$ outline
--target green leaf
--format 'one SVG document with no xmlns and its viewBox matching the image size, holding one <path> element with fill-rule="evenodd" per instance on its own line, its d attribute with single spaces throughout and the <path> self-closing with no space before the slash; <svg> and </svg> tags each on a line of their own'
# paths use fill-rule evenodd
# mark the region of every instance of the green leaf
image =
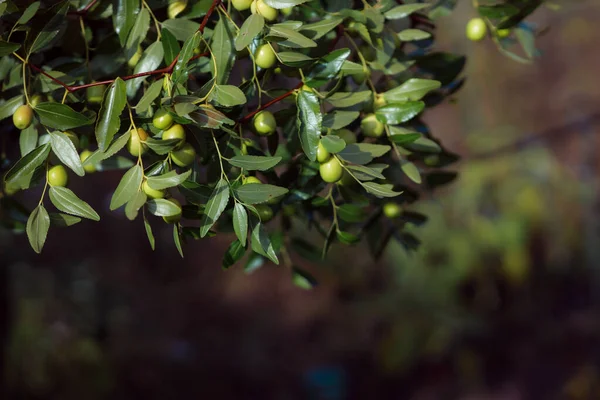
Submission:
<svg viewBox="0 0 600 400">
<path fill-rule="evenodd" d="M 157 80 L 150 85 L 138 103 L 135 107 L 136 111 L 141 113 L 147 111 L 149 107 L 160 94 L 162 90 L 163 86 L 163 80 Z"/>
<path fill-rule="evenodd" d="M 134 70 L 135 74 L 156 70 L 163 60 L 163 48 L 160 42 L 154 42 L 145 50 L 140 60 Z M 135 96 L 140 85 L 147 77 L 138 77 L 140 78 L 131 79 L 126 82 L 127 91 L 127 95 L 131 97 Z"/>
<path fill-rule="evenodd" d="M 147 206 L 149 212 L 156 216 L 167 217 L 176 215 L 181 213 L 181 208 L 176 204 L 166 199 L 152 199 L 147 201 Z"/>
<path fill-rule="evenodd" d="M 18 50 L 21 46 L 20 44 L 16 43 L 11 43 L 1 40 L 0 41 L 0 57 L 3 57 L 9 55 Z"/>
<path fill-rule="evenodd" d="M 226 252 L 223 258 L 222 263 L 222 269 L 228 269 L 241 259 L 245 253 L 246 249 L 244 245 L 237 240 L 236 240 L 231 243 Z"/>
<path fill-rule="evenodd" d="M 426 39 L 430 37 L 431 37 L 431 33 L 422 30 L 416 29 L 406 29 L 398 33 L 398 38 L 403 41 L 414 41 Z"/>
<path fill-rule="evenodd" d="M 59 33 L 63 24 L 66 20 L 65 16 L 69 6 L 68 2 L 64 2 L 49 10 L 47 13 L 52 16 L 47 23 L 37 35 L 29 47 L 28 55 L 39 52 L 43 48 L 49 44 Z"/>
<path fill-rule="evenodd" d="M 121 46 L 125 45 L 128 36 L 135 22 L 140 9 L 140 0 L 113 0 L 113 23 L 115 31 L 118 35 Z"/>
<path fill-rule="evenodd" d="M 150 14 L 146 8 L 142 8 L 138 14 L 127 38 L 125 46 L 125 53 L 126 59 L 130 59 L 137 51 L 138 47 L 141 43 L 146 37 L 150 22 Z"/>
<path fill-rule="evenodd" d="M 293 7 L 297 5 L 302 4 L 310 0 L 265 0 L 265 3 L 271 7 L 277 9 L 281 9 L 286 8 Z"/>
<path fill-rule="evenodd" d="M 77 197 L 77 195 L 69 189 L 64 187 L 50 187 L 49 196 L 51 201 L 57 209 L 68 214 L 89 219 L 96 221 L 100 221 L 100 218 L 96 211 L 86 202 Z"/>
<path fill-rule="evenodd" d="M 218 105 L 226 107 L 232 107 L 245 104 L 247 101 L 245 94 L 237 86 L 229 85 L 215 85 L 214 89 L 209 97 L 209 101 L 214 102 Z"/>
<path fill-rule="evenodd" d="M 387 153 L 391 148 L 390 146 L 367 143 L 359 143 L 357 144 L 348 144 L 343 151 L 339 152 L 338 155 L 348 162 L 361 165 L 367 164 L 373 160 L 373 158 L 379 157 Z"/>
<path fill-rule="evenodd" d="M 341 108 L 350 107 L 369 100 L 372 96 L 372 92 L 368 90 L 369 91 L 351 92 L 338 92 L 333 94 L 329 97 L 324 100 L 329 103 L 335 107 Z"/>
<path fill-rule="evenodd" d="M 500 19 L 513 17 L 519 13 L 519 8 L 513 5 L 509 4 L 498 4 L 494 5 L 480 5 L 477 9 L 479 13 L 482 17 L 493 19 Z"/>
<path fill-rule="evenodd" d="M 207 234 L 214 224 L 218 219 L 226 207 L 229 201 L 229 184 L 225 179 L 221 178 L 217 183 L 205 207 L 200 226 L 200 236 L 203 237 Z"/>
<path fill-rule="evenodd" d="M 325 149 L 331 153 L 338 153 L 343 150 L 346 146 L 345 141 L 339 137 L 334 135 L 328 135 L 321 138 L 321 143 Z"/>
<path fill-rule="evenodd" d="M 49 132 L 50 136 L 50 141 L 53 152 L 61 161 L 64 164 L 79 176 L 84 176 L 85 174 L 79 155 L 73 143 L 65 133 L 59 131 Z"/>
<path fill-rule="evenodd" d="M 393 185 L 389 184 L 380 184 L 372 182 L 363 182 L 362 184 L 365 189 L 370 193 L 380 198 L 385 197 L 393 197 L 397 196 L 401 194 L 401 192 L 397 192 L 393 191 Z"/>
<path fill-rule="evenodd" d="M 199 29 L 200 24 L 195 22 L 188 19 L 180 18 L 174 19 L 169 19 L 162 22 L 162 27 L 168 29 L 178 41 L 184 41 L 191 36 Z"/>
<path fill-rule="evenodd" d="M 423 181 L 421 177 L 418 169 L 414 163 L 405 160 L 401 160 L 401 167 L 402 171 L 406 174 L 406 176 L 414 182 L 418 184 L 419 184 Z"/>
<path fill-rule="evenodd" d="M 37 145 L 38 139 L 38 132 L 34 124 L 31 124 L 29 127 L 21 131 L 19 139 L 19 145 L 22 158 L 29 153 L 34 150 Z"/>
<path fill-rule="evenodd" d="M 48 127 L 64 131 L 82 126 L 93 124 L 95 116 L 89 117 L 81 113 L 76 112 L 70 107 L 66 105 L 58 103 L 45 102 L 37 105 L 34 109 L 40 119 L 40 122 L 44 125 Z"/>
<path fill-rule="evenodd" d="M 342 22 L 344 18 L 339 16 L 333 16 L 332 18 L 326 19 L 316 22 L 304 25 L 301 28 L 302 31 L 306 31 L 308 36 L 312 39 L 316 40 L 322 37 L 332 30 Z"/>
<path fill-rule="evenodd" d="M 155 239 L 152 230 L 151 226 L 145 215 L 144 215 L 143 219 L 144 223 L 144 225 L 148 240 L 152 250 L 155 250 Z"/>
<path fill-rule="evenodd" d="M 298 52 L 288 51 L 282 52 L 277 53 L 277 55 L 283 64 L 288 66 L 295 67 L 301 67 L 313 61 L 314 59 L 308 56 Z"/>
<path fill-rule="evenodd" d="M 120 207 L 129 201 L 140 189 L 143 176 L 143 170 L 139 165 L 135 165 L 127 171 L 122 178 L 113 195 L 109 206 L 110 210 L 114 210 Z"/>
<path fill-rule="evenodd" d="M 236 203 L 234 207 L 233 214 L 233 225 L 235 233 L 239 240 L 241 244 L 245 246 L 247 240 L 248 224 L 248 218 L 247 213 L 244 206 L 240 203 Z"/>
<path fill-rule="evenodd" d="M 337 49 L 321 58 L 312 68 L 308 75 L 311 80 L 325 80 L 325 81 L 333 79 L 340 71 L 344 63 L 351 53 L 350 49 L 344 48 L 342 49 Z"/>
<path fill-rule="evenodd" d="M 166 65 L 170 65 L 180 52 L 181 50 L 176 38 L 168 29 L 163 27 L 161 30 L 161 42 L 163 46 L 164 60 Z"/>
<path fill-rule="evenodd" d="M 419 114 L 425 107 L 425 103 L 421 101 L 410 101 L 403 103 L 395 103 L 386 105 L 377 109 L 375 113 L 378 120 L 386 124 L 399 124 L 407 122 Z"/>
<path fill-rule="evenodd" d="M 279 261 L 275 253 L 273 246 L 269 237 L 262 223 L 259 222 L 254 228 L 252 232 L 251 239 L 251 247 L 253 251 L 261 255 L 270 259 L 274 264 L 279 264 Z"/>
<path fill-rule="evenodd" d="M 244 22 L 242 26 L 239 31 L 238 35 L 235 40 L 235 50 L 240 51 L 251 44 L 255 37 L 260 34 L 264 27 L 265 23 L 264 17 L 259 14 L 251 14 Z"/>
<path fill-rule="evenodd" d="M 23 95 L 18 95 L 6 101 L 0 105 L 0 120 L 11 117 L 14 113 L 20 106 L 24 104 L 24 100 Z"/>
<path fill-rule="evenodd" d="M 357 236 L 348 232 L 346 232 L 338 230 L 336 233 L 337 239 L 341 242 L 345 244 L 350 245 L 358 243 L 361 239 Z"/>
<path fill-rule="evenodd" d="M 128 131 L 113 141 L 108 148 L 104 152 L 97 150 L 94 152 L 87 158 L 82 163 L 83 166 L 90 165 L 96 165 L 101 161 L 111 157 L 119 151 L 125 146 L 128 141 L 130 137 L 130 132 Z"/>
<path fill-rule="evenodd" d="M 337 110 L 324 115 L 322 124 L 324 128 L 329 128 L 335 130 L 343 128 L 350 124 L 360 116 L 360 112 L 356 111 L 341 111 Z"/>
<path fill-rule="evenodd" d="M 401 85 L 395 88 L 383 93 L 384 99 L 389 103 L 396 103 L 421 100 L 426 94 L 441 87 L 441 82 L 435 80 L 414 78 L 408 80 Z"/>
<path fill-rule="evenodd" d="M 265 171 L 270 169 L 274 167 L 281 161 L 282 157 L 269 157 L 261 156 L 243 155 L 239 155 L 227 160 L 231 165 L 249 170 L 254 170 Z"/>
<path fill-rule="evenodd" d="M 103 151 L 107 148 L 120 128 L 120 116 L 124 109 L 127 102 L 126 83 L 118 77 L 105 92 L 104 98 L 96 124 L 95 133 L 96 139 L 100 150 Z"/>
<path fill-rule="evenodd" d="M 270 200 L 281 196 L 287 193 L 288 189 L 274 185 L 266 184 L 251 183 L 239 186 L 235 191 L 237 197 L 243 202 L 247 204 L 255 204 L 264 203 Z"/>
<path fill-rule="evenodd" d="M 66 214 L 58 213 L 49 213 L 50 221 L 50 225 L 58 227 L 66 227 L 74 225 L 81 222 L 81 218 L 80 218 Z"/>
<path fill-rule="evenodd" d="M 39 254 L 43 247 L 46 240 L 48 231 L 50 224 L 50 218 L 44 206 L 40 204 L 33 211 L 29 217 L 27 222 L 26 231 L 30 244 L 34 251 Z"/>
<path fill-rule="evenodd" d="M 394 19 L 400 19 L 405 18 L 415 12 L 430 6 L 430 4 L 407 4 L 403 5 L 400 5 L 393 8 L 384 13 L 385 18 L 393 20 Z"/>
<path fill-rule="evenodd" d="M 175 245 L 181 257 L 184 258 L 184 256 L 181 244 L 180 237 L 179 228 L 178 224 L 174 224 L 173 227 L 173 237 Z"/>
<path fill-rule="evenodd" d="M 289 47 L 300 48 L 304 48 L 315 47 L 318 45 L 314 41 L 301 34 L 297 30 L 278 24 L 270 27 L 268 34 L 268 36 L 280 37 L 286 40 L 280 43 L 281 45 Z"/>
<path fill-rule="evenodd" d="M 233 34 L 230 25 L 225 17 L 221 17 L 214 29 L 213 35 L 211 39 L 211 51 L 214 58 L 214 64 L 216 64 L 216 71 L 213 71 L 213 75 L 216 79 L 216 84 L 226 84 L 228 80 L 233 64 L 235 54 L 233 44 Z"/>
<path fill-rule="evenodd" d="M 196 124 L 199 128 L 205 128 L 214 129 L 219 127 L 223 124 L 233 125 L 234 121 L 228 118 L 221 112 L 211 107 L 211 108 L 204 106 L 200 106 L 197 110 L 189 113 L 187 117 Z"/>
<path fill-rule="evenodd" d="M 351 223 L 358 223 L 364 221 L 366 214 L 365 210 L 361 207 L 355 204 L 349 203 L 348 204 L 344 204 L 337 208 L 337 213 L 338 217 L 344 221 Z"/>
<path fill-rule="evenodd" d="M 315 161 L 320 136 L 322 121 L 322 115 L 320 109 L 320 103 L 316 94 L 307 91 L 301 90 L 298 94 L 296 99 L 297 103 L 297 119 L 296 123 L 303 151 L 311 161 Z"/>
<path fill-rule="evenodd" d="M 136 220 L 139 210 L 146 203 L 147 199 L 147 195 L 142 191 L 138 191 L 126 204 L 125 209 L 125 213 L 126 217 L 130 220 Z"/>
<path fill-rule="evenodd" d="M 150 137 L 146 139 L 145 144 L 154 152 L 159 155 L 164 155 L 174 150 L 177 146 L 181 144 L 181 139 L 173 139 L 163 140 L 155 139 Z"/>
<path fill-rule="evenodd" d="M 442 150 L 440 146 L 434 141 L 428 138 L 420 136 L 412 142 L 404 144 L 403 147 L 409 150 L 418 152 L 431 153 L 440 153 Z"/>
<path fill-rule="evenodd" d="M 307 272 L 297 267 L 292 267 L 292 282 L 298 287 L 305 290 L 312 290 L 318 283 L 314 277 Z"/>
<path fill-rule="evenodd" d="M 152 176 L 147 178 L 147 182 L 150 187 L 156 190 L 162 190 L 168 188 L 177 186 L 183 183 L 190 176 L 192 171 L 190 170 L 178 175 L 176 171 L 170 171 L 165 174 L 156 176 Z"/>
<path fill-rule="evenodd" d="M 350 169 L 356 178 L 362 181 L 367 181 L 375 179 L 385 179 L 385 177 L 378 171 L 369 167 L 360 165 L 350 165 L 346 168 Z"/>
<path fill-rule="evenodd" d="M 37 1 L 29 5 L 25 10 L 17 22 L 17 24 L 25 24 L 35 15 L 38 10 L 40 5 L 40 1 Z"/>
<path fill-rule="evenodd" d="M 7 173 L 5 176 L 5 183 L 10 184 L 17 183 L 19 180 L 32 174 L 47 158 L 51 148 L 50 143 L 47 143 L 38 147 L 19 160 Z"/>
<path fill-rule="evenodd" d="M 179 77 L 185 69 L 189 61 L 194 55 L 194 51 L 198 46 L 201 40 L 202 36 L 201 32 L 197 32 L 192 36 L 185 41 L 174 68 L 172 75 L 172 79 L 175 83 Z"/>
</svg>

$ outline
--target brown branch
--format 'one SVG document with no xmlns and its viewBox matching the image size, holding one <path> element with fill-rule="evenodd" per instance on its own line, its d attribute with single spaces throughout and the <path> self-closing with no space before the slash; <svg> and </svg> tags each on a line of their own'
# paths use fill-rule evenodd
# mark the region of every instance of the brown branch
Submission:
<svg viewBox="0 0 600 400">
<path fill-rule="evenodd" d="M 238 123 L 244 123 L 246 122 L 259 112 L 279 102 L 293 94 L 295 91 L 303 86 L 303 82 L 300 82 L 295 88 L 274 99 L 238 120 Z"/>
<path fill-rule="evenodd" d="M 70 93 L 91 87 L 103 85 L 112 84 L 118 78 L 97 82 L 74 86 L 68 85 L 58 79 L 53 77 L 35 65 L 27 63 L 30 69 L 42 74 L 64 88 Z M 179 58 L 179 53 L 168 67 L 126 76 L 119 78 L 125 81 L 141 77 L 166 74 L 171 74 Z M 202 33 L 206 26 L 210 17 L 216 8 L 221 2 L 221 0 L 213 0 L 213 2 L 203 19 L 198 29 L 198 32 Z M 94 0 L 82 10 L 75 12 L 78 15 L 85 15 L 88 11 L 98 0 Z M 202 53 L 191 58 L 190 61 L 209 55 L 209 53 Z"/>
<path fill-rule="evenodd" d="M 99 0 L 92 0 L 89 4 L 84 7 L 83 9 L 70 12 L 67 14 L 70 15 L 85 16 L 88 12 L 98 1 Z"/>
</svg>

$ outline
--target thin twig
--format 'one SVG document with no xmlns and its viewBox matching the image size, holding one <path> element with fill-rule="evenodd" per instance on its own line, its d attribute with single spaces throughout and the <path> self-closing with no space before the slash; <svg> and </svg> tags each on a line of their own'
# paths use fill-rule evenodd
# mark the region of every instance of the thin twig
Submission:
<svg viewBox="0 0 600 400">
<path fill-rule="evenodd" d="M 72 15 L 83 16 L 87 14 L 88 12 L 99 0 L 92 0 L 89 4 L 84 7 L 83 9 L 70 12 L 67 14 Z"/>
<path fill-rule="evenodd" d="M 293 94 L 293 93 L 303 85 L 303 82 L 300 82 L 295 88 L 276 98 L 272 100 L 260 107 L 254 111 L 241 118 L 238 122 L 239 123 L 244 123 L 246 122 L 259 112 L 279 102 Z"/>
<path fill-rule="evenodd" d="M 103 85 L 112 84 L 117 78 L 103 81 L 74 86 L 68 85 L 58 79 L 53 77 L 34 64 L 27 62 L 27 65 L 33 70 L 42 74 L 57 84 L 61 85 L 64 88 L 70 93 L 91 87 Z M 126 76 L 119 78 L 125 81 L 141 77 L 166 74 L 171 74 L 179 58 L 179 53 L 168 67 Z M 221 0 L 213 0 L 213 2 L 203 19 L 197 31 L 202 33 L 207 24 L 210 17 L 216 8 L 221 2 Z M 93 0 L 90 4 L 80 11 L 76 11 L 77 15 L 83 15 L 99 0 Z M 202 53 L 191 58 L 190 61 L 209 55 L 209 53 Z"/>
</svg>

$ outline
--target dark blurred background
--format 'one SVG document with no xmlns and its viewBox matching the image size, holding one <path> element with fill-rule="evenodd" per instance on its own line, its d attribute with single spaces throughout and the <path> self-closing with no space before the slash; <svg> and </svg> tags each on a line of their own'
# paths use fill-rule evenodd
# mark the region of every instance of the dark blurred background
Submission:
<svg viewBox="0 0 600 400">
<path fill-rule="evenodd" d="M 411 230 L 423 243 L 418 251 L 409 253 L 392 241 L 380 261 L 374 262 L 364 247 L 334 247 L 327 262 L 304 266 L 321 284 L 310 291 L 295 287 L 286 268 L 267 265 L 248 273 L 238 266 L 222 272 L 219 261 L 229 242 L 220 237 L 187 244 L 183 261 L 173 245 L 170 226 L 154 223 L 157 251 L 150 251 L 141 220 L 131 223 L 122 214 L 108 212 L 109 197 L 123 173 L 109 172 L 71 181 L 72 189 L 101 212 L 101 223 L 85 222 L 50 236 L 42 255 L 34 255 L 25 238 L 0 229 L 0 356 L 5 361 L 0 379 L 7 399 L 159 399 L 182 398 L 231 399 L 462 399 L 467 400 L 600 399 L 600 166 L 598 161 L 600 118 L 599 1 L 565 1 L 558 12 L 542 7 L 530 21 L 551 29 L 539 39 L 540 61 L 532 65 L 522 65 L 500 55 L 491 41 L 471 43 L 464 38 L 464 26 L 474 12 L 468 1 L 462 1 L 453 17 L 442 19 L 438 29 L 439 49 L 468 54 L 467 84 L 453 100 L 426 114 L 427 123 L 448 149 L 461 155 L 458 181 L 410 208 L 428 214 L 429 223 Z"/>
</svg>

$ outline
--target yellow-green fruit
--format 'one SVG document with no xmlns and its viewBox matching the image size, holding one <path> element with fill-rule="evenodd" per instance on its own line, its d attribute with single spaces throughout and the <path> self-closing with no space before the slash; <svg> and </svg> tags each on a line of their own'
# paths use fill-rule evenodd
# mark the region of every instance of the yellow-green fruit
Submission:
<svg viewBox="0 0 600 400">
<path fill-rule="evenodd" d="M 180 167 L 184 167 L 192 164 L 196 156 L 196 152 L 194 148 L 188 143 L 186 143 L 179 149 L 171 152 L 171 158 L 174 163 Z"/>
<path fill-rule="evenodd" d="M 104 85 L 97 85 L 99 86 L 94 86 L 86 88 L 86 95 L 88 103 L 97 104 L 101 103 L 103 98 L 104 90 L 105 92 L 106 86 Z"/>
<path fill-rule="evenodd" d="M 82 163 L 87 159 L 93 154 L 93 152 L 89 150 L 83 150 L 80 155 L 80 159 Z M 91 164 L 86 164 L 88 165 L 83 165 L 83 168 L 86 173 L 92 173 L 96 172 L 96 168 L 95 165 Z"/>
<path fill-rule="evenodd" d="M 278 10 L 273 8 L 269 6 L 262 0 L 255 0 L 251 5 L 251 12 L 254 14 L 259 14 L 263 16 L 267 21 L 273 21 L 277 18 Z"/>
<path fill-rule="evenodd" d="M 153 119 L 153 125 L 156 129 L 163 130 L 168 129 L 173 123 L 173 117 L 164 109 L 160 109 L 154 114 Z"/>
<path fill-rule="evenodd" d="M 245 176 L 243 183 L 244 185 L 249 184 L 262 184 L 262 183 L 257 177 L 253 176 L 247 176 L 246 178 Z"/>
<path fill-rule="evenodd" d="M 128 66 L 132 68 L 135 68 L 141 57 L 143 52 L 141 46 L 138 46 L 136 53 L 135 52 L 128 61 Z"/>
<path fill-rule="evenodd" d="M 13 115 L 13 122 L 16 128 L 22 130 L 28 128 L 31 124 L 33 120 L 33 112 L 32 108 L 28 105 L 21 105 L 17 109 Z"/>
<path fill-rule="evenodd" d="M 159 190 L 153 189 L 146 180 L 142 185 L 142 189 L 147 196 L 151 199 L 159 199 L 164 197 L 165 195 L 165 191 L 163 190 Z"/>
<path fill-rule="evenodd" d="M 339 181 L 343 173 L 343 169 L 339 161 L 334 156 L 328 161 L 321 164 L 319 168 L 320 175 L 324 182 L 333 183 Z"/>
<path fill-rule="evenodd" d="M 383 212 L 386 217 L 391 218 L 395 218 L 401 215 L 402 211 L 401 207 L 397 204 L 392 202 L 388 202 L 383 205 Z"/>
<path fill-rule="evenodd" d="M 386 105 L 387 103 L 383 95 L 379 94 L 377 94 L 374 99 L 373 106 L 375 110 Z"/>
<path fill-rule="evenodd" d="M 180 145 L 186 142 L 186 134 L 184 129 L 182 125 L 178 124 L 174 124 L 167 130 L 163 132 L 162 138 L 163 140 L 178 139 L 180 140 Z"/>
<path fill-rule="evenodd" d="M 34 94 L 30 99 L 30 103 L 31 107 L 35 108 L 37 105 L 43 101 L 43 99 L 42 95 L 38 94 Z"/>
<path fill-rule="evenodd" d="M 181 205 L 179 201 L 173 198 L 170 198 L 167 200 L 171 202 L 180 208 L 179 213 L 171 216 L 164 216 L 163 219 L 166 223 L 173 224 L 174 224 L 180 221 L 182 216 Z"/>
<path fill-rule="evenodd" d="M 480 41 L 486 37 L 487 33 L 487 26 L 484 20 L 480 18 L 473 18 L 467 23 L 466 30 L 466 34 L 467 38 L 473 41 Z"/>
<path fill-rule="evenodd" d="M 67 185 L 68 181 L 68 176 L 67 171 L 65 167 L 61 165 L 57 165 L 52 167 L 48 170 L 47 177 L 48 184 L 51 186 L 63 187 Z"/>
<path fill-rule="evenodd" d="M 255 59 L 256 65 L 263 69 L 267 69 L 273 67 L 276 63 L 276 56 L 270 44 L 263 44 L 256 49 L 255 55 Z"/>
<path fill-rule="evenodd" d="M 502 39 L 507 37 L 510 36 L 511 32 L 511 29 L 498 29 L 496 32 L 497 37 Z"/>
<path fill-rule="evenodd" d="M 346 144 L 352 144 L 356 143 L 357 139 L 356 140 L 356 135 L 351 131 L 348 129 L 344 128 L 334 132 L 334 134 L 343 139 Z"/>
<path fill-rule="evenodd" d="M 261 111 L 254 116 L 253 121 L 253 125 L 255 130 L 259 135 L 264 136 L 268 136 L 273 134 L 276 130 L 276 121 L 272 113 L 268 111 Z"/>
<path fill-rule="evenodd" d="M 293 7 L 288 7 L 280 10 L 282 14 L 283 15 L 287 17 L 288 16 L 293 12 Z"/>
<path fill-rule="evenodd" d="M 168 7 L 167 12 L 168 18 L 171 19 L 176 18 L 180 13 L 184 11 L 187 5 L 187 0 L 174 0 L 176 1 L 171 1 Z"/>
<path fill-rule="evenodd" d="M 234 8 L 239 11 L 243 11 L 248 9 L 251 7 L 252 1 L 253 0 L 231 0 L 231 2 Z"/>
<path fill-rule="evenodd" d="M 64 131 L 65 135 L 70 139 L 77 151 L 78 149 L 79 151 L 80 142 L 79 138 L 77 134 L 71 131 Z"/>
<path fill-rule="evenodd" d="M 265 223 L 269 221 L 273 218 L 273 210 L 268 205 L 262 204 L 256 204 L 258 205 L 254 205 L 254 206 L 256 210 L 256 214 L 260 217 L 261 221 L 261 222 Z"/>
<path fill-rule="evenodd" d="M 331 155 L 329 151 L 325 149 L 321 142 L 319 142 L 317 150 L 317 155 L 316 157 L 318 162 L 321 163 L 327 162 L 330 159 Z"/>
<path fill-rule="evenodd" d="M 144 154 L 146 150 L 146 146 L 143 142 L 148 138 L 147 132 L 141 128 L 136 129 L 138 130 L 131 129 L 130 133 L 130 137 L 127 143 L 127 148 L 130 154 L 135 157 L 139 157 L 140 155 Z"/>
<path fill-rule="evenodd" d="M 382 137 L 385 128 L 383 123 L 378 120 L 374 114 L 369 114 L 363 118 L 361 122 L 361 129 L 364 135 L 370 137 Z"/>
</svg>

